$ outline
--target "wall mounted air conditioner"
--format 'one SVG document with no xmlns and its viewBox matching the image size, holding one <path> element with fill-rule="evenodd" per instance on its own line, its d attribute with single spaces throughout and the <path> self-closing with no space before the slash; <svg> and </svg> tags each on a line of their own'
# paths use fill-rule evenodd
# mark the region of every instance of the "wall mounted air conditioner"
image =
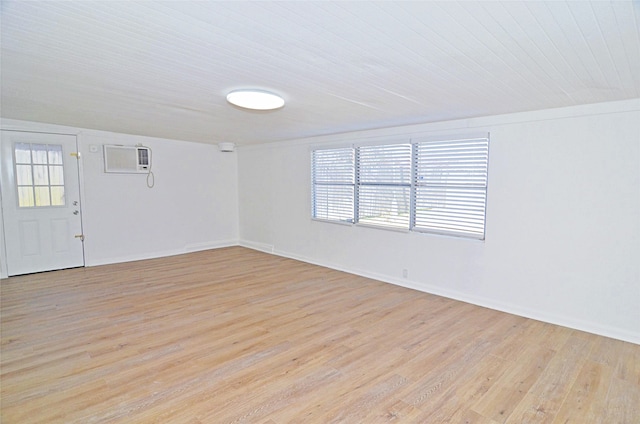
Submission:
<svg viewBox="0 0 640 424">
<path fill-rule="evenodd" d="M 141 173 L 148 174 L 151 168 L 151 156 L 149 147 L 137 146 L 104 145 L 104 168 L 106 173 Z"/>
</svg>

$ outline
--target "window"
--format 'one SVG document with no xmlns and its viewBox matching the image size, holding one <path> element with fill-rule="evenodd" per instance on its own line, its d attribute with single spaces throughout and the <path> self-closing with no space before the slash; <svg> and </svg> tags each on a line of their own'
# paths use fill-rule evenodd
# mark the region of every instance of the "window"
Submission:
<svg viewBox="0 0 640 424">
<path fill-rule="evenodd" d="M 31 207 L 64 206 L 65 202 L 63 162 L 63 151 L 61 145 L 53 145 L 22 143 L 16 143 L 14 151 L 15 157 L 18 207 Z"/>
<path fill-rule="evenodd" d="M 337 149 L 317 150 L 312 153 L 312 218 L 341 222 L 354 223 L 355 165 L 353 148 Z"/>
<path fill-rule="evenodd" d="M 323 220 L 361 224 L 383 227 L 484 239 L 486 199 L 488 175 L 488 153 L 489 137 L 451 140 L 425 141 L 335 149 L 317 150 L 312 153 L 312 217 Z"/>
<path fill-rule="evenodd" d="M 488 138 L 476 139 L 423 142 L 415 144 L 416 153 L 414 191 L 415 217 L 413 229 L 419 231 L 468 236 L 468 237 L 484 239 L 484 232 L 488 159 Z"/>
<path fill-rule="evenodd" d="M 396 144 L 359 147 L 356 152 L 357 158 L 357 199 L 358 223 L 404 229 L 408 230 L 410 226 L 411 176 L 411 144 Z"/>
</svg>

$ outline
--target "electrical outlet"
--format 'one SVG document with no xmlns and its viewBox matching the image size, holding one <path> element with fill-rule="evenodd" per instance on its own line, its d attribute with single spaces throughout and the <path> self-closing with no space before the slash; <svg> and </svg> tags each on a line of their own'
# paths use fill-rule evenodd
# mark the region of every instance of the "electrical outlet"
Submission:
<svg viewBox="0 0 640 424">
<path fill-rule="evenodd" d="M 402 277 L 404 278 L 408 278 L 408 271 L 407 269 L 403 269 L 402 272 Z"/>
</svg>

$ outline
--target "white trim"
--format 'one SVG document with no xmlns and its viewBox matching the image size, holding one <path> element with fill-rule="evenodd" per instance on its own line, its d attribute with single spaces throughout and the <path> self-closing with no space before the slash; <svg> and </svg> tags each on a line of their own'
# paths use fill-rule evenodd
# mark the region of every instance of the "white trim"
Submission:
<svg viewBox="0 0 640 424">
<path fill-rule="evenodd" d="M 380 230 L 385 230 L 400 233 L 410 234 L 413 231 L 408 228 L 403 228 L 390 226 L 378 225 L 366 223 L 356 222 L 358 223 L 352 224 L 356 227 L 373 229 Z"/>
<path fill-rule="evenodd" d="M 346 226 L 354 226 L 354 223 L 345 221 L 332 220 L 326 219 L 310 217 L 311 221 L 321 222 L 323 223 L 336 224 Z"/>
<path fill-rule="evenodd" d="M 3 211 L 4 203 L 2 199 L 2 190 L 0 190 L 0 279 L 8 278 L 8 269 L 6 251 L 6 242 L 4 234 L 4 224 Z M 0 136 L 0 166 L 3 162 L 3 150 L 1 145 L 2 141 L 1 133 Z"/>
<path fill-rule="evenodd" d="M 163 141 L 169 141 L 185 143 L 205 144 L 203 143 L 189 140 L 165 138 L 123 133 L 106 130 L 90 129 L 53 124 L 31 121 L 26 121 L 3 118 L 0 118 L 0 129 L 12 131 L 59 134 L 68 135 L 98 137 L 105 138 L 110 144 L 119 144 L 120 140 L 124 144 L 141 144 L 145 145 L 152 144 Z M 217 142 L 212 141 L 209 145 L 217 145 Z"/>
<path fill-rule="evenodd" d="M 83 137 L 81 133 L 76 134 L 76 150 L 81 153 L 77 160 L 78 166 L 78 173 L 80 204 L 82 234 L 86 235 L 87 221 L 85 202 L 86 197 L 84 175 L 85 175 L 84 168 L 84 158 L 81 151 L 81 147 L 83 144 Z M 90 256 L 88 253 L 90 250 L 87 246 L 86 237 L 83 241 L 84 266 L 86 267 Z"/>
<path fill-rule="evenodd" d="M 325 150 L 355 148 L 353 141 L 345 142 L 344 140 L 340 140 L 332 143 L 318 143 L 320 144 L 307 143 L 306 146 L 308 150 L 310 155 L 317 150 Z"/>
<path fill-rule="evenodd" d="M 457 133 L 453 133 L 434 135 L 422 135 L 411 138 L 411 144 L 427 143 L 432 142 L 456 142 L 463 141 L 476 140 L 483 139 L 490 140 L 490 131 L 472 131 L 474 132 Z"/>
<path fill-rule="evenodd" d="M 200 251 L 209 250 L 227 247 L 238 246 L 239 244 L 238 239 L 229 239 L 227 240 L 222 240 L 209 242 L 197 243 L 190 244 L 186 245 L 184 249 L 185 253 L 195 252 Z"/>
<path fill-rule="evenodd" d="M 0 248 L 1 246 L 0 253 L 0 279 L 8 278 L 8 273 L 6 251 L 6 242 L 4 234 L 4 226 L 3 209 L 4 208 L 0 207 Z M 2 194 L 0 191 L 0 205 L 5 204 L 2 201 Z"/>
<path fill-rule="evenodd" d="M 396 136 L 392 135 L 383 137 L 379 137 L 363 139 L 354 139 L 352 144 L 354 148 L 365 147 L 377 146 L 394 145 L 409 145 L 413 144 L 411 137 L 407 134 L 403 134 Z"/>
<path fill-rule="evenodd" d="M 490 128 L 494 126 L 556 120 L 569 118 L 638 111 L 640 110 L 640 98 L 607 102 L 512 113 L 500 115 L 482 116 L 464 119 L 445 121 L 426 122 L 418 124 L 379 128 L 367 130 L 351 131 L 325 135 L 242 146 L 237 146 L 241 150 L 261 149 L 266 145 L 280 147 L 309 145 L 313 148 L 328 147 L 333 143 L 338 147 L 352 143 L 356 140 L 365 143 L 374 143 L 378 140 L 384 139 L 405 137 L 413 139 L 418 137 L 437 138 L 441 136 L 472 134 L 480 132 L 488 132 Z"/>
<path fill-rule="evenodd" d="M 507 304 L 487 298 L 478 296 L 471 296 L 455 290 L 444 290 L 440 287 L 377 273 L 369 272 L 365 270 L 349 268 L 333 263 L 315 260 L 276 249 L 272 246 L 273 250 L 267 253 L 337 270 L 422 292 L 439 296 L 519 316 L 594 334 L 612 338 L 640 345 L 640 333 L 622 330 L 612 327 L 555 314 L 544 313 L 524 307 Z M 240 246 L 251 248 L 262 244 L 240 239 Z M 254 249 L 264 251 L 262 249 Z"/>
<path fill-rule="evenodd" d="M 85 266 L 88 267 L 112 264 L 129 262 L 173 256 L 200 251 L 209 250 L 227 247 L 238 246 L 238 240 L 232 239 L 234 240 L 223 240 L 212 242 L 186 245 L 183 249 L 176 249 L 161 251 L 157 251 L 143 254 L 104 258 L 92 261 L 86 260 Z"/>
<path fill-rule="evenodd" d="M 0 127 L 2 130 L 15 131 L 28 132 L 45 133 L 77 136 L 81 131 L 81 129 L 67 126 L 30 121 L 25 121 L 2 118 L 0 121 Z"/>
<path fill-rule="evenodd" d="M 239 242 L 239 246 L 240 246 L 267 253 L 274 254 L 274 245 L 267 244 L 263 243 L 255 242 L 247 240 L 242 240 L 242 238 Z M 284 256 L 282 255 L 277 255 L 280 256 Z"/>
</svg>

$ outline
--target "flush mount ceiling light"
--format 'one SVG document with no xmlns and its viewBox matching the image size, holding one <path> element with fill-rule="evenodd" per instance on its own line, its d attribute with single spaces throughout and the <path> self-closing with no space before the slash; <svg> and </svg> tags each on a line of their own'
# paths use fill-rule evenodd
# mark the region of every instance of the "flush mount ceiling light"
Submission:
<svg viewBox="0 0 640 424">
<path fill-rule="evenodd" d="M 261 90 L 245 89 L 240 90 L 236 90 L 229 93 L 226 98 L 228 102 L 239 107 L 254 110 L 272 110 L 280 108 L 284 106 L 284 99 L 276 94 Z"/>
</svg>

